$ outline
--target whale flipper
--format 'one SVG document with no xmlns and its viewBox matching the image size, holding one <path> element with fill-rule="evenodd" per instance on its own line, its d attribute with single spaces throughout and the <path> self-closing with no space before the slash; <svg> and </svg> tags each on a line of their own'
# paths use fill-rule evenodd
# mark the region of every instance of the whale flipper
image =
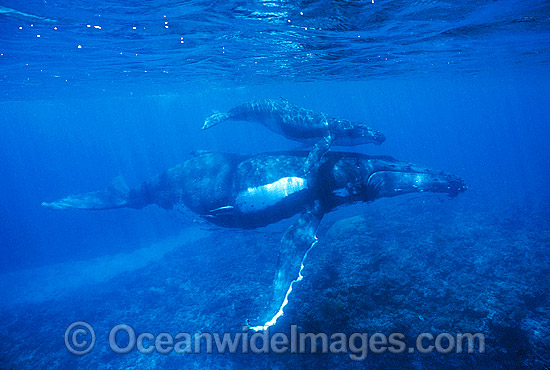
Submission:
<svg viewBox="0 0 550 370">
<path fill-rule="evenodd" d="M 304 164 L 304 173 L 309 173 L 315 166 L 319 164 L 323 156 L 329 151 L 330 147 L 334 141 L 333 136 L 329 134 L 328 136 L 324 137 L 314 145 L 312 149 L 309 153 Z"/>
<path fill-rule="evenodd" d="M 214 126 L 220 123 L 229 119 L 231 114 L 227 113 L 216 113 L 206 118 L 204 125 L 202 126 L 202 130 L 204 130 Z"/>
<path fill-rule="evenodd" d="M 277 318 L 282 315 L 282 311 L 287 302 L 287 298 L 292 289 L 294 282 L 299 281 L 303 278 L 301 274 L 303 263 L 309 250 L 317 241 L 316 234 L 319 224 L 324 215 L 324 211 L 321 202 L 317 201 L 305 211 L 301 215 L 294 223 L 284 234 L 280 242 L 276 273 L 273 283 L 273 296 L 270 306 L 270 313 L 275 315 L 263 327 L 265 328 L 274 324 Z"/>
</svg>

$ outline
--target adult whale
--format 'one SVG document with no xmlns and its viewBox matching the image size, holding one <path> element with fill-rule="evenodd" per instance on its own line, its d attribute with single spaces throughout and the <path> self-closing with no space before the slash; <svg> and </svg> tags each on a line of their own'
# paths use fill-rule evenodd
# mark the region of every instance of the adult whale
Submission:
<svg viewBox="0 0 550 370">
<path fill-rule="evenodd" d="M 362 122 L 357 122 L 336 118 L 323 113 L 296 106 L 283 98 L 277 99 L 267 99 L 247 102 L 230 110 L 226 113 L 216 113 L 206 119 L 202 129 L 207 129 L 227 120 L 248 121 L 258 122 L 271 130 L 284 136 L 289 139 L 314 145 L 304 166 L 306 172 L 310 170 L 314 165 L 329 149 L 332 144 L 339 146 L 353 146 L 372 143 L 381 145 L 386 139 L 382 133 L 368 126 Z"/>
<path fill-rule="evenodd" d="M 102 190 L 69 196 L 56 201 L 42 204 L 49 209 L 73 209 L 102 210 L 126 207 L 139 209 L 152 204 L 168 209 L 183 205 L 213 223 L 227 227 L 252 228 L 267 225 L 300 213 L 299 217 L 284 234 L 280 242 L 278 262 L 273 287 L 273 298 L 269 313 L 277 313 L 257 329 L 271 326 L 281 314 L 294 281 L 299 280 L 305 256 L 316 240 L 317 228 L 324 214 L 338 207 L 358 202 L 369 202 L 379 198 L 411 193 L 426 192 L 445 193 L 453 197 L 467 188 L 464 182 L 456 176 L 420 167 L 384 156 L 373 157 L 354 153 L 329 152 L 314 170 L 305 175 L 303 171 L 303 164 L 308 152 L 279 152 L 242 156 L 238 155 L 207 152 L 198 152 L 192 158 L 132 189 L 119 185 Z"/>
</svg>

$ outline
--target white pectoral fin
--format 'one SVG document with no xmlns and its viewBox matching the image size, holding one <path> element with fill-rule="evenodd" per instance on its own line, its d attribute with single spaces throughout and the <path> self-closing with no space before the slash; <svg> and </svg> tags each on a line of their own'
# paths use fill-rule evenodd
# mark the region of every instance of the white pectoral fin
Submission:
<svg viewBox="0 0 550 370">
<path fill-rule="evenodd" d="M 265 210 L 276 205 L 285 199 L 292 195 L 300 192 L 307 188 L 308 184 L 306 179 L 299 177 L 283 177 L 274 182 L 254 187 L 250 187 L 237 195 L 235 201 L 236 208 L 241 212 L 246 213 L 253 213 Z"/>
<path fill-rule="evenodd" d="M 301 274 L 306 256 L 309 251 L 317 241 L 316 234 L 319 224 L 324 214 L 320 202 L 316 202 L 305 211 L 285 233 L 282 238 L 279 247 L 279 253 L 276 272 L 273 284 L 273 295 L 272 300 L 268 306 L 270 311 L 271 317 L 264 325 L 253 327 L 253 329 L 260 330 L 266 329 L 277 321 L 278 317 L 282 316 L 284 308 L 288 302 L 288 297 L 292 289 L 293 284 L 303 278 Z"/>
</svg>

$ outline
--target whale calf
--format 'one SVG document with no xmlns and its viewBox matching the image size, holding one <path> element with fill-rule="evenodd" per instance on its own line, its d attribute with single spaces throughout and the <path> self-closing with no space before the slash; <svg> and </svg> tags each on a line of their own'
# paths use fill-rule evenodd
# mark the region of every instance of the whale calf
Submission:
<svg viewBox="0 0 550 370">
<path fill-rule="evenodd" d="M 323 113 L 296 106 L 283 98 L 277 99 L 266 99 L 247 102 L 230 110 L 226 113 L 217 113 L 207 118 L 201 129 L 208 129 L 224 121 L 230 120 L 256 122 L 263 125 L 272 131 L 282 135 L 289 139 L 309 144 L 314 144 L 304 167 L 305 172 L 309 171 L 314 165 L 329 149 L 331 145 L 344 146 L 353 146 L 365 144 L 382 144 L 386 138 L 381 132 L 374 129 L 362 122 L 356 122 L 333 117 Z"/>
</svg>

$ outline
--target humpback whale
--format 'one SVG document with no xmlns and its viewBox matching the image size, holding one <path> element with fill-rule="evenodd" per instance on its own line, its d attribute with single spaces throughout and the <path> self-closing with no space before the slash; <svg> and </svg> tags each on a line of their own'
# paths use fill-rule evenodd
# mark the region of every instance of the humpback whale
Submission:
<svg viewBox="0 0 550 370">
<path fill-rule="evenodd" d="M 332 144 L 339 146 L 353 146 L 372 143 L 381 145 L 386 139 L 382 133 L 361 122 L 354 122 L 329 116 L 329 115 L 293 105 L 284 98 L 277 99 L 267 99 L 248 102 L 234 108 L 225 113 L 217 113 L 206 118 L 202 130 L 207 129 L 227 120 L 254 121 L 263 125 L 272 131 L 282 135 L 289 139 L 309 144 L 314 144 L 304 166 L 306 172 L 310 170 L 314 165 L 329 149 Z"/>
<path fill-rule="evenodd" d="M 370 156 L 354 153 L 328 152 L 314 170 L 304 174 L 303 165 L 308 152 L 284 152 L 244 155 L 204 152 L 198 152 L 190 159 L 131 189 L 123 185 L 112 186 L 104 190 L 72 195 L 53 202 L 43 202 L 43 206 L 52 209 L 70 209 L 103 210 L 126 207 L 138 209 L 154 204 L 166 209 L 182 205 L 213 223 L 224 227 L 243 228 L 254 228 L 264 226 L 300 214 L 281 239 L 269 313 L 278 312 L 273 318 L 257 328 L 265 328 L 273 324 L 282 311 L 294 281 L 300 280 L 305 255 L 316 242 L 316 232 L 323 215 L 339 207 L 358 202 L 370 202 L 383 197 L 391 197 L 403 194 L 427 192 L 444 193 L 452 197 L 467 189 L 463 180 L 453 175 L 421 167 L 385 156 Z"/>
</svg>

